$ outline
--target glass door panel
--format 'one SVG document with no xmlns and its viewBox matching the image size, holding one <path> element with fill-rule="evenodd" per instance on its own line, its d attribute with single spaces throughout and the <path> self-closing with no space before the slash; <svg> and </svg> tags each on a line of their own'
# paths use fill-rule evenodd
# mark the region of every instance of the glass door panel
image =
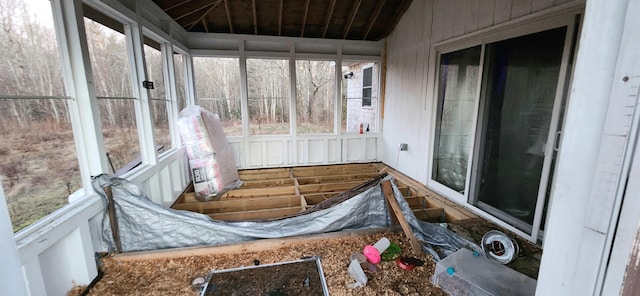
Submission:
<svg viewBox="0 0 640 296">
<path fill-rule="evenodd" d="M 466 186 L 467 169 L 470 151 L 473 143 L 474 125 L 474 120 L 476 112 L 476 101 L 478 90 L 478 77 L 480 70 L 481 47 L 477 46 L 472 48 L 444 54 L 440 58 L 437 114 L 432 173 L 432 179 L 457 192 L 464 194 Z"/>
<path fill-rule="evenodd" d="M 548 139 L 562 59 L 566 28 L 559 28 L 486 45 L 486 85 L 482 88 L 485 96 L 480 128 L 478 173 L 475 196 L 477 206 L 488 212 L 511 222 L 515 226 L 530 234 L 540 189 L 540 180 L 549 176 L 542 176 L 545 146 Z"/>
</svg>

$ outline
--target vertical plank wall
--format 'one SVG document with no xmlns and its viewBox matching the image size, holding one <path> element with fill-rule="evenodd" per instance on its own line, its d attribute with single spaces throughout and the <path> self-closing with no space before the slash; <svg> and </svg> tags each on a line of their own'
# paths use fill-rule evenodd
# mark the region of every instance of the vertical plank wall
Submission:
<svg viewBox="0 0 640 296">
<path fill-rule="evenodd" d="M 432 44 L 443 41 L 497 25 L 568 2 L 580 3 L 585 1 L 549 0 L 425 0 L 413 2 L 392 33 L 387 39 L 386 79 L 381 160 L 387 164 L 415 179 L 425 182 L 428 176 L 427 167 L 429 159 L 434 103 L 430 96 L 433 88 L 427 83 L 429 70 L 435 71 L 435 58 L 430 56 Z M 399 151 L 399 143 L 408 143 L 408 151 Z"/>
</svg>

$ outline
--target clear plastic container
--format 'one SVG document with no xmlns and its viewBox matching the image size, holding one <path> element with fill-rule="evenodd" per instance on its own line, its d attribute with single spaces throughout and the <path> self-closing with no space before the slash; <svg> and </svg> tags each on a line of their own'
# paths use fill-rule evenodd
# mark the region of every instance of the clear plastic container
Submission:
<svg viewBox="0 0 640 296">
<path fill-rule="evenodd" d="M 468 296 L 503 295 L 519 296 L 520 295 L 535 295 L 535 290 L 537 282 L 533 279 L 510 268 L 471 251 L 463 248 L 442 260 L 436 264 L 436 268 L 432 280 L 433 284 L 439 286 L 445 291 L 454 296 L 458 296 L 463 295 Z"/>
</svg>

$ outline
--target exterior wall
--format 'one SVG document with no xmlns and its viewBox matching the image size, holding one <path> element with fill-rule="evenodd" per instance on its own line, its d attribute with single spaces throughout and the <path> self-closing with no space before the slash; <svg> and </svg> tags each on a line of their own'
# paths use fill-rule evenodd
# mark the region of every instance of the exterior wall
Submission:
<svg viewBox="0 0 640 296">
<path fill-rule="evenodd" d="M 382 161 L 411 177 L 425 183 L 430 174 L 427 167 L 429 161 L 430 143 L 433 131 L 433 111 L 436 103 L 429 100 L 432 90 L 428 83 L 429 71 L 433 71 L 435 60 L 431 55 L 431 47 L 437 43 L 482 30 L 488 30 L 497 25 L 504 25 L 519 18 L 559 6 L 578 6 L 585 1 L 547 0 L 480 0 L 476 1 L 454 0 L 430 0 L 426 1 L 413 1 L 410 7 L 387 40 L 386 82 L 383 126 Z M 399 143 L 408 143 L 408 150 L 398 153 Z"/>
<path fill-rule="evenodd" d="M 346 92 L 347 98 L 352 98 L 347 103 L 347 121 L 346 132 L 353 133 L 358 133 L 361 122 L 365 133 L 368 125 L 370 132 L 378 132 L 376 120 L 380 98 L 378 94 L 379 90 L 379 67 L 374 63 L 360 63 L 351 66 L 349 71 L 354 73 L 353 78 L 347 79 L 346 88 Z M 363 70 L 372 66 L 372 81 L 371 106 L 362 106 L 362 101 L 358 99 L 363 97 Z"/>
<path fill-rule="evenodd" d="M 637 160 L 629 173 L 630 161 L 637 158 L 638 113 L 638 49 L 637 18 L 632 17 L 640 11 L 640 5 L 634 1 L 543 1 L 527 0 L 435 1 L 414 1 L 406 14 L 388 39 L 383 141 L 383 161 L 415 179 L 426 182 L 433 129 L 433 85 L 427 83 L 435 67 L 435 57 L 430 56 L 432 46 L 440 41 L 461 40 L 467 34 L 489 31 L 496 27 L 506 31 L 514 24 L 533 15 L 551 14 L 565 8 L 586 5 L 572 82 L 569 91 L 569 102 L 552 191 L 544 242 L 544 252 L 536 291 L 538 295 L 618 295 L 622 292 L 633 293 L 634 272 L 637 267 L 637 242 L 634 238 L 638 228 L 637 178 L 631 178 L 637 170 Z M 402 142 L 409 143 L 409 151 L 397 153 L 397 145 Z"/>
</svg>

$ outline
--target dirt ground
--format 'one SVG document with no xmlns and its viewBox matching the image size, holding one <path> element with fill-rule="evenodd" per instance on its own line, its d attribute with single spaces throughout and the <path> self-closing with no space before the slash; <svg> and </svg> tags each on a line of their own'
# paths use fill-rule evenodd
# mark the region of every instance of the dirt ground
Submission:
<svg viewBox="0 0 640 296">
<path fill-rule="evenodd" d="M 212 269 L 218 270 L 248 266 L 254 266 L 257 260 L 263 264 L 291 261 L 310 256 L 319 256 L 330 295 L 448 295 L 443 291 L 429 282 L 436 265 L 427 254 L 416 255 L 411 251 L 409 243 L 402 232 L 384 232 L 322 240 L 273 250 L 238 254 L 194 256 L 189 257 L 131 261 L 122 261 L 111 255 L 102 259 L 102 268 L 104 275 L 86 295 L 199 295 L 192 290 L 191 283 L 194 278 L 202 277 Z M 411 270 L 403 270 L 393 261 L 377 264 L 378 271 L 365 270 L 368 280 L 367 286 L 351 289 L 346 285 L 355 282 L 348 273 L 349 256 L 353 253 L 361 252 L 365 245 L 374 244 L 384 235 L 403 249 L 403 256 L 413 256 L 426 262 L 423 266 L 418 266 Z M 76 287 L 67 295 L 80 295 L 86 287 Z"/>
</svg>

